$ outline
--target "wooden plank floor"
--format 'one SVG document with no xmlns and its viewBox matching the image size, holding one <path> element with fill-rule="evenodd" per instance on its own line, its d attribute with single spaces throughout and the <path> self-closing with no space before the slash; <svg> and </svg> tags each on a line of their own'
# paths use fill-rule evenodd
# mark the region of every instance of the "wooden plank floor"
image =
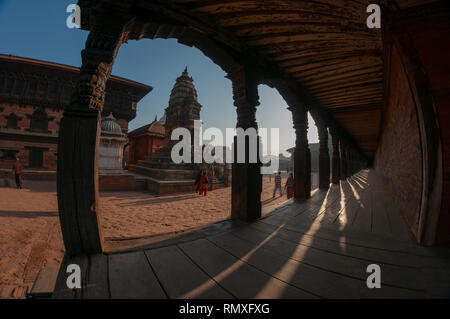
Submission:
<svg viewBox="0 0 450 319">
<path fill-rule="evenodd" d="M 219 233 L 204 232 L 204 237 L 193 236 L 177 241 L 172 240 L 155 248 L 135 249 L 131 252 L 111 253 L 107 255 L 64 257 L 53 298 L 421 298 L 450 297 L 450 250 L 441 248 L 426 248 L 415 245 L 384 186 L 372 170 L 363 170 L 348 180 L 332 187 L 327 191 L 317 190 L 310 200 L 303 202 L 288 202 L 258 221 L 250 224 L 236 224 Z M 83 284 L 81 290 L 70 290 L 65 287 L 66 276 L 65 267 L 71 263 L 78 263 L 82 269 Z M 381 289 L 369 289 L 365 283 L 368 275 L 366 271 L 368 264 L 378 264 L 381 268 Z"/>
</svg>

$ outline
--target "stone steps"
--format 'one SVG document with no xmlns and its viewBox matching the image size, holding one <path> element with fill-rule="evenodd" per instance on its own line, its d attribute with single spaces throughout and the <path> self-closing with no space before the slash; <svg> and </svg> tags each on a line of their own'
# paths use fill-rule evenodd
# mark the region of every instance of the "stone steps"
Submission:
<svg viewBox="0 0 450 319">
<path fill-rule="evenodd" d="M 198 172 L 194 170 L 172 169 L 155 168 L 141 165 L 129 165 L 129 170 L 158 180 L 168 181 L 173 180 L 173 181 L 180 180 L 195 180 L 196 176 Z"/>
</svg>

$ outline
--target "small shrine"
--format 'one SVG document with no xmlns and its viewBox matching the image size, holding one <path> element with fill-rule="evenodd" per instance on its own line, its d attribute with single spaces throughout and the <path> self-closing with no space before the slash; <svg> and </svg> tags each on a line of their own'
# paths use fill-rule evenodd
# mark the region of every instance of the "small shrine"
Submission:
<svg viewBox="0 0 450 319">
<path fill-rule="evenodd" d="M 101 130 L 99 150 L 98 161 L 98 168 L 100 172 L 112 172 L 116 171 L 119 172 L 123 171 L 123 149 L 127 141 L 126 135 L 122 131 L 121 127 L 117 123 L 111 112 L 101 123 Z"/>
</svg>

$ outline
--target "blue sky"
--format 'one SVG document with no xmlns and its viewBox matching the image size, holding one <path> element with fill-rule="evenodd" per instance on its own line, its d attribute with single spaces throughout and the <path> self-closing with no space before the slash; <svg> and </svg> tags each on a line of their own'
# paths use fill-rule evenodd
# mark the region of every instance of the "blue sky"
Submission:
<svg viewBox="0 0 450 319">
<path fill-rule="evenodd" d="M 201 114 L 205 129 L 209 127 L 217 127 L 224 131 L 228 127 L 236 127 L 236 111 L 233 105 L 231 81 L 225 78 L 225 73 L 207 57 L 202 54 L 199 50 L 179 44 L 175 39 L 160 39 L 154 40 L 144 39 L 139 41 L 131 41 L 121 46 L 113 69 L 112 74 L 147 84 L 153 87 L 153 91 L 140 101 L 136 117 L 130 124 L 130 130 L 153 121 L 155 115 L 161 118 L 168 103 L 170 92 L 176 80 L 186 65 L 194 81 L 200 102 L 203 106 Z M 83 48 L 88 32 L 77 29 L 66 28 L 66 20 L 69 14 L 65 10 L 75 0 L 55 0 L 33 1 L 27 0 L 0 0 L 0 53 L 50 61 L 79 67 L 81 63 L 80 53 Z M 257 119 L 259 127 L 272 128 L 280 128 L 280 152 L 296 144 L 291 115 L 285 102 L 276 90 L 260 85 L 258 89 L 260 97 L 260 105 L 257 110 Z M 316 126 L 310 117 L 308 138 L 310 143 L 315 143 L 318 139 Z"/>
</svg>

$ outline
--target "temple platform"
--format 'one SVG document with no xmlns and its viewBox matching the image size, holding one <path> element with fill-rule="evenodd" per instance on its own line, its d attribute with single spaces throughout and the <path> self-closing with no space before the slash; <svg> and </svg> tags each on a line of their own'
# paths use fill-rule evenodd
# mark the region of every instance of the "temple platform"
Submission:
<svg viewBox="0 0 450 319">
<path fill-rule="evenodd" d="M 147 181 L 145 176 L 132 173 L 125 170 L 112 170 L 105 172 L 99 171 L 99 191 L 147 191 Z M 52 181 L 56 182 L 56 171 L 46 170 L 23 170 L 22 181 Z M 15 181 L 11 170 L 4 169 L 0 169 L 0 186 L 13 187 L 15 186 Z"/>
<path fill-rule="evenodd" d="M 129 171 L 140 175 L 144 179 L 146 184 L 145 188 L 150 192 L 158 195 L 167 194 L 189 192 L 194 191 L 196 187 L 195 178 L 199 171 L 199 168 L 184 169 L 162 168 L 155 168 L 148 166 L 144 163 L 140 163 L 136 165 L 130 164 L 128 167 Z M 210 178 L 210 191 L 224 186 L 218 179 Z"/>
<path fill-rule="evenodd" d="M 383 181 L 371 170 L 364 170 L 345 181 L 332 185 L 329 190 L 315 190 L 309 200 L 298 202 L 291 200 L 273 210 L 259 220 L 252 223 L 237 222 L 228 220 L 184 234 L 125 248 L 118 247 L 108 248 L 104 254 L 89 256 L 64 257 L 52 298 L 413 298 L 450 297 L 450 250 L 446 248 L 418 246 L 412 239 Z M 74 290 L 66 288 L 66 266 L 72 263 L 80 265 L 82 272 L 82 289 Z M 368 275 L 367 266 L 375 263 L 381 267 L 381 288 L 369 289 L 366 283 Z"/>
</svg>

